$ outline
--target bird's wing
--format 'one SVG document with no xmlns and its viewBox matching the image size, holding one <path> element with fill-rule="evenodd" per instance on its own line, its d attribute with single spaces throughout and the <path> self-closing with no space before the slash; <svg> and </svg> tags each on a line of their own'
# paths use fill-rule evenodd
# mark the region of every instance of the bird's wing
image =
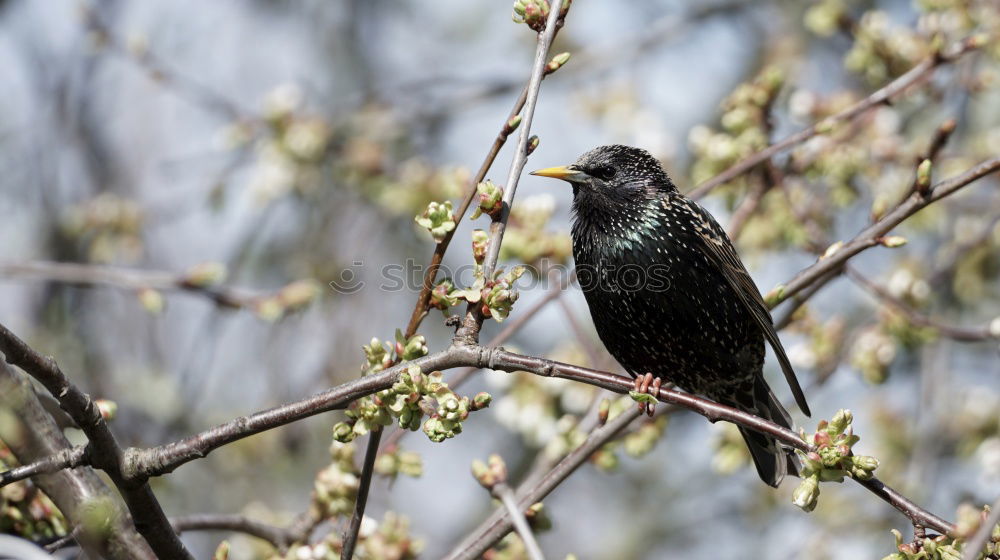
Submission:
<svg viewBox="0 0 1000 560">
<path fill-rule="evenodd" d="M 773 325 L 772 317 L 756 285 L 741 261 L 726 233 L 710 214 L 699 205 L 690 200 L 684 200 L 694 218 L 697 236 L 705 249 L 705 253 L 722 273 L 727 283 L 738 296 L 758 326 L 773 349 L 798 406 L 806 416 L 812 416 L 804 394 Z"/>
</svg>

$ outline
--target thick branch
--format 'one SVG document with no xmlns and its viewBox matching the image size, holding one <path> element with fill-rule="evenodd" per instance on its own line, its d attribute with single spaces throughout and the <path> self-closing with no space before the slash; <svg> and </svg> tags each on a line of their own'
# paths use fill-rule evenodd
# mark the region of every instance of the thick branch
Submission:
<svg viewBox="0 0 1000 560">
<path fill-rule="evenodd" d="M 90 441 L 92 465 L 106 472 L 122 495 L 131 513 L 137 530 L 149 543 L 158 556 L 165 558 L 192 558 L 170 526 L 165 515 L 148 484 L 143 480 L 128 479 L 123 472 L 123 452 L 95 404 L 88 395 L 72 384 L 54 361 L 36 352 L 4 326 L 0 324 L 0 348 L 7 362 L 18 366 L 41 383 L 59 401 L 60 405 L 75 421 Z"/>
<path fill-rule="evenodd" d="M 155 557 L 149 545 L 137 531 L 128 512 L 114 493 L 91 468 L 67 469 L 49 474 L 36 474 L 32 480 L 55 504 L 73 527 L 80 527 L 88 507 L 95 503 L 106 503 L 113 522 L 111 531 L 99 538 L 76 530 L 70 533 L 79 536 L 78 542 L 84 550 L 94 557 L 107 558 L 115 560 L 151 559 Z M 0 422 L 0 437 L 20 462 L 27 463 L 58 455 L 73 448 L 58 425 L 44 407 L 27 376 L 0 360 L 0 410 L 12 412 L 13 422 Z"/>
</svg>

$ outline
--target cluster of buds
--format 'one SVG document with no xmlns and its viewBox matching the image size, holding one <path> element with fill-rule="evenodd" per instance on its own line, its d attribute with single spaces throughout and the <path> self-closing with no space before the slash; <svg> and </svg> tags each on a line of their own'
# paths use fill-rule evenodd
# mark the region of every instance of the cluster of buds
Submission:
<svg viewBox="0 0 1000 560">
<path fill-rule="evenodd" d="M 514 283 L 525 273 L 525 266 L 516 266 L 507 271 L 499 269 L 495 272 L 492 280 L 486 281 L 480 276 L 472 288 L 462 292 L 466 300 L 471 303 L 481 303 L 481 311 L 484 316 L 494 318 L 498 323 L 506 319 L 519 296 L 518 291 L 514 289 Z"/>
<path fill-rule="evenodd" d="M 668 416 L 662 415 L 656 418 L 648 420 L 642 423 L 639 428 L 634 431 L 628 433 L 623 439 L 623 449 L 629 456 L 637 458 L 641 457 L 652 451 L 656 444 L 662 437 L 668 424 Z"/>
<path fill-rule="evenodd" d="M 897 551 L 883 558 L 882 560 L 961 560 L 969 556 L 963 557 L 961 542 L 953 538 L 943 535 L 928 537 L 910 542 L 904 542 L 902 535 L 897 529 L 890 530 L 895 537 Z M 981 555 L 976 558 L 985 558 L 989 556 Z"/>
<path fill-rule="evenodd" d="M 423 431 L 431 441 L 438 442 L 454 437 L 462 431 L 462 423 L 468 416 L 470 412 L 487 408 L 493 399 L 488 393 L 480 392 L 471 399 L 467 397 L 459 397 L 448 389 L 446 384 L 441 383 L 437 391 L 434 395 L 438 404 L 437 409 L 430 413 L 430 418 L 423 424 Z"/>
<path fill-rule="evenodd" d="M 492 181 L 487 180 L 478 184 L 477 187 L 479 202 L 470 219 L 475 219 L 485 214 L 494 219 L 498 218 L 502 208 L 503 188 L 494 184 Z"/>
<path fill-rule="evenodd" d="M 432 290 L 430 295 L 429 306 L 444 311 L 457 304 L 461 296 L 459 290 L 457 290 L 451 278 L 444 278 L 438 282 Z"/>
<path fill-rule="evenodd" d="M 317 300 L 322 293 L 319 283 L 312 279 L 302 279 L 291 282 L 273 295 L 261 298 L 255 302 L 254 309 L 259 318 L 269 321 L 275 321 L 287 315 L 304 309 Z"/>
<path fill-rule="evenodd" d="M 918 32 L 910 27 L 892 25 L 889 15 L 883 11 L 874 10 L 866 13 L 855 28 L 854 36 L 855 42 L 845 57 L 844 64 L 847 69 L 862 74 L 872 85 L 878 85 L 905 72 L 920 60 L 928 55 L 935 46 Z"/>
<path fill-rule="evenodd" d="M 739 85 L 722 104 L 723 113 L 721 119 L 722 131 L 714 132 L 706 126 L 699 126 L 692 129 L 689 135 L 689 143 L 697 157 L 692 172 L 694 181 L 701 182 L 715 175 L 742 158 L 768 145 L 767 123 L 769 108 L 784 83 L 784 73 L 776 67 L 767 67 L 751 81 Z"/>
<path fill-rule="evenodd" d="M 898 354 L 897 344 L 893 337 L 886 333 L 881 325 L 876 324 L 864 328 L 859 334 L 851 349 L 850 360 L 851 365 L 859 371 L 867 382 L 874 384 L 882 384 L 887 380 L 891 366 Z"/>
<path fill-rule="evenodd" d="M 852 423 L 853 417 L 849 410 L 840 409 L 829 423 L 824 420 L 819 423 L 814 434 L 807 436 L 804 431 L 800 432 L 802 439 L 815 450 L 805 453 L 798 451 L 802 464 L 800 475 L 803 480 L 793 493 L 793 503 L 806 511 L 811 511 L 815 508 L 819 494 L 819 482 L 842 482 L 846 475 L 859 480 L 867 480 L 872 478 L 879 463 L 873 456 L 853 456 L 852 447 L 861 439 L 853 433 Z"/>
<path fill-rule="evenodd" d="M 138 203 L 111 193 L 104 193 L 79 204 L 70 210 L 63 223 L 63 229 L 68 237 L 78 240 L 86 250 L 88 259 L 95 262 L 109 262 L 117 260 L 133 261 L 141 256 L 143 245 L 141 231 L 144 224 L 144 217 Z"/>
<path fill-rule="evenodd" d="M 408 518 L 387 511 L 381 524 L 371 517 L 365 516 L 361 523 L 356 544 L 355 557 L 400 560 L 415 560 L 425 547 L 422 541 L 411 536 Z M 342 557 L 343 547 L 343 534 L 339 531 L 329 531 L 323 539 L 318 542 L 296 544 L 291 546 L 281 559 L 338 560 Z"/>
<path fill-rule="evenodd" d="M 550 12 L 550 2 L 547 0 L 515 0 L 513 7 L 513 11 L 512 18 L 515 23 L 523 23 L 529 26 L 533 30 L 537 32 L 544 30 L 548 16 Z M 562 0 L 560 17 L 565 17 L 572 0 Z"/>
<path fill-rule="evenodd" d="M 318 473 L 314 481 L 314 490 L 312 498 L 312 507 L 317 513 L 320 518 L 336 517 L 342 515 L 347 515 L 352 512 L 360 482 L 359 475 L 353 460 L 354 446 L 350 444 L 343 444 L 335 441 L 331 445 L 330 451 L 332 460 L 330 464 Z"/>
<path fill-rule="evenodd" d="M 506 465 L 502 458 L 497 454 L 491 454 L 486 462 L 476 459 L 472 462 L 471 469 L 473 475 L 480 485 L 491 491 L 498 484 L 506 482 L 508 474 Z"/>
<path fill-rule="evenodd" d="M 454 230 L 457 224 L 457 219 L 453 213 L 452 201 L 448 200 L 442 203 L 434 201 L 430 202 L 422 214 L 415 217 L 415 222 L 420 226 L 427 229 L 431 234 L 435 241 L 439 243 L 446 237 L 448 233 Z"/>
<path fill-rule="evenodd" d="M 423 335 L 417 334 L 407 338 L 400 329 L 396 329 L 394 344 L 385 343 L 376 337 L 372 338 L 369 344 L 362 347 L 365 357 L 365 362 L 362 367 L 362 372 L 366 375 L 378 372 L 388 368 L 402 361 L 412 360 L 428 355 L 429 349 L 426 343 L 426 339 Z"/>
<path fill-rule="evenodd" d="M 423 466 L 421 457 L 418 453 L 410 451 L 404 451 L 395 446 L 379 454 L 374 464 L 374 471 L 383 476 L 395 478 L 400 474 L 416 478 L 422 476 L 423 472 Z"/>
<path fill-rule="evenodd" d="M 423 374 L 418 366 L 412 365 L 403 373 L 392 387 L 354 402 L 346 412 L 348 420 L 334 425 L 334 439 L 341 442 L 348 442 L 378 426 L 387 426 L 395 419 L 400 427 L 414 431 L 419 428 L 425 414 L 430 417 L 423 425 L 423 430 L 431 441 L 440 442 L 461 432 L 462 422 L 468 417 L 469 413 L 489 406 L 492 397 L 486 393 L 480 393 L 472 398 L 458 396 L 443 382 L 441 372 Z"/>
</svg>

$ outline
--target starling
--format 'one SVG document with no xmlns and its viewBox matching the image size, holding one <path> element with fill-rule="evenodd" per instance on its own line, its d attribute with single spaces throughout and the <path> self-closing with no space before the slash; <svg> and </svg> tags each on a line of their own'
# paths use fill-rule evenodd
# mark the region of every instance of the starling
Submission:
<svg viewBox="0 0 1000 560">
<path fill-rule="evenodd" d="M 773 349 L 800 409 L 809 416 L 806 400 L 777 335 L 768 308 L 722 227 L 705 209 L 679 192 L 654 156 L 643 150 L 617 144 L 593 149 L 568 166 L 537 170 L 533 174 L 569 181 L 573 189 L 573 252 L 579 281 L 600 338 L 614 358 L 637 380 L 637 388 L 645 391 L 652 380 L 656 387 L 662 381 L 791 428 L 790 416 L 771 391 L 762 374 L 765 338 Z M 774 438 L 739 427 L 762 481 L 776 487 L 794 462 Z"/>
</svg>

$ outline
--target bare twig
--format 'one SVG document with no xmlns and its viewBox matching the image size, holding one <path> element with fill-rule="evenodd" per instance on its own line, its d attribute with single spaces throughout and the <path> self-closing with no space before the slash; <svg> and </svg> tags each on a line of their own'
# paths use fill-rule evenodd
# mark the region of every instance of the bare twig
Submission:
<svg viewBox="0 0 1000 560">
<path fill-rule="evenodd" d="M 94 466 L 103 470 L 107 473 L 123 497 L 139 532 L 147 541 L 158 556 L 168 558 L 191 558 L 190 554 L 170 527 L 165 515 L 149 485 L 144 479 L 130 479 L 123 473 L 124 453 L 103 418 L 96 404 L 69 380 L 54 361 L 36 352 L 4 326 L 0 324 L 0 348 L 7 362 L 18 366 L 41 383 L 50 393 L 58 399 L 61 407 L 73 418 L 89 440 L 92 451 L 89 455 Z"/>
<path fill-rule="evenodd" d="M 49 456 L 32 463 L 13 468 L 0 474 L 0 487 L 21 480 L 38 475 L 54 473 L 64 469 L 80 466 L 86 463 L 86 446 L 75 446 L 63 450 L 54 455 Z"/>
<path fill-rule="evenodd" d="M 963 560 L 975 560 L 984 549 L 991 536 L 994 528 L 1000 521 L 1000 496 L 992 505 L 990 513 L 980 526 L 972 537 L 966 543 L 963 556 Z"/>
<path fill-rule="evenodd" d="M 296 539 L 290 530 L 254 520 L 242 515 L 228 514 L 194 514 L 169 518 L 174 531 L 178 533 L 190 531 L 229 531 L 247 534 L 265 540 L 283 553 Z"/>
<path fill-rule="evenodd" d="M 167 292 L 186 292 L 201 295 L 223 307 L 240 308 L 249 307 L 268 294 L 239 288 L 216 286 L 201 286 L 191 282 L 186 276 L 164 271 L 147 270 L 86 264 L 43 261 L 0 264 L 0 277 L 18 279 L 32 279 L 90 286 L 108 286 L 130 290 L 150 289 Z"/>
<path fill-rule="evenodd" d="M 380 426 L 370 432 L 359 484 L 358 492 L 350 523 L 344 534 L 341 558 L 345 560 L 350 560 L 353 556 L 361 524 L 363 519 L 373 474 L 374 465 L 383 431 Z"/>
<path fill-rule="evenodd" d="M 525 518 L 524 514 L 512 489 L 505 481 L 495 484 L 491 491 L 492 495 L 501 501 L 502 505 L 506 509 L 508 517 L 524 544 L 528 557 L 532 560 L 544 560 L 544 556 Z"/>
<path fill-rule="evenodd" d="M 977 327 L 967 327 L 945 324 L 937 320 L 922 314 L 894 296 L 849 265 L 845 265 L 845 275 L 866 291 L 904 316 L 914 325 L 931 328 L 943 336 L 959 342 L 977 342 L 1000 339 L 1000 333 L 992 333 L 989 326 Z"/>
<path fill-rule="evenodd" d="M 630 423 L 642 414 L 637 407 L 629 407 L 625 412 L 591 433 L 583 443 L 564 458 L 540 480 L 530 486 L 518 490 L 518 507 L 524 509 L 543 499 L 573 472 L 593 455 L 599 449 L 619 433 Z M 499 540 L 511 530 L 511 518 L 501 509 L 488 518 L 478 527 L 459 545 L 446 556 L 446 560 L 466 560 L 480 557 L 487 549 Z"/>
<path fill-rule="evenodd" d="M 943 64 L 952 62 L 980 45 L 972 39 L 966 39 L 948 50 L 933 54 L 890 83 L 851 106 L 821 121 L 787 137 L 745 158 L 714 177 L 706 181 L 690 192 L 689 196 L 694 199 L 701 198 L 717 187 L 732 180 L 774 156 L 819 134 L 825 133 L 838 123 L 851 120 L 892 99 L 923 79 Z"/>
<path fill-rule="evenodd" d="M 783 287 L 781 294 L 775 302 L 784 300 L 813 284 L 818 280 L 843 266 L 850 258 L 867 249 L 880 244 L 882 238 L 906 219 L 931 203 L 946 197 L 979 179 L 1000 170 L 1000 156 L 985 161 L 956 176 L 941 181 L 935 185 L 923 196 L 918 193 L 913 193 L 880 219 L 865 229 L 835 252 L 801 271 Z"/>
</svg>

